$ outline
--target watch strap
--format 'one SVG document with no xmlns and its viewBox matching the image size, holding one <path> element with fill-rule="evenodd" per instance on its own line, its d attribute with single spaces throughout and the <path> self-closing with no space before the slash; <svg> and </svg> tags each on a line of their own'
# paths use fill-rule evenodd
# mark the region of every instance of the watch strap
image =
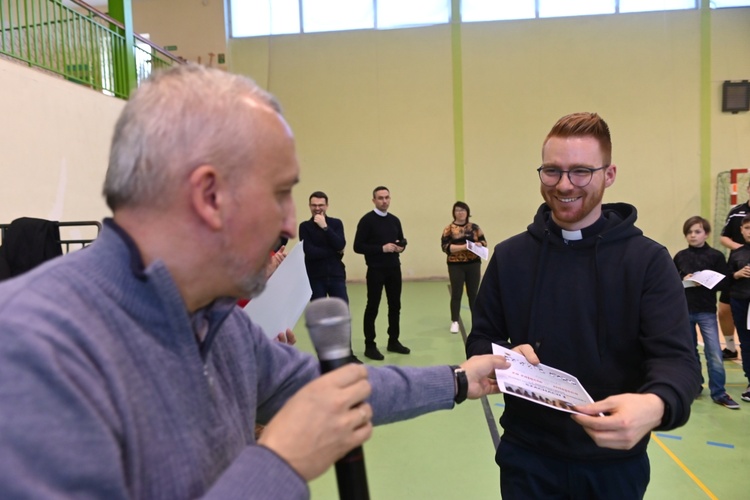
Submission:
<svg viewBox="0 0 750 500">
<path fill-rule="evenodd" d="M 455 386 L 456 390 L 455 394 L 454 399 L 455 404 L 459 404 L 466 400 L 468 395 L 468 379 L 466 374 L 464 370 L 459 366 L 453 365 L 455 366 L 451 366 L 454 376 Z"/>
</svg>

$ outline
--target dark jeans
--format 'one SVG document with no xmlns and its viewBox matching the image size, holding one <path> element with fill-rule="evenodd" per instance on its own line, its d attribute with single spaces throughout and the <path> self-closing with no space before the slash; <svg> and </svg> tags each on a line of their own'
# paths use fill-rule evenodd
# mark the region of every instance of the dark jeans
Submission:
<svg viewBox="0 0 750 500">
<path fill-rule="evenodd" d="M 388 330 L 389 342 L 398 340 L 400 332 L 399 320 L 400 316 L 402 282 L 401 267 L 378 268 L 368 267 L 366 275 L 367 289 L 367 302 L 364 314 L 364 322 L 363 326 L 366 346 L 375 345 L 375 321 L 377 317 L 383 288 L 385 288 L 388 306 Z"/>
<path fill-rule="evenodd" d="M 634 500 L 643 498 L 650 479 L 650 464 L 646 453 L 634 457 L 617 460 L 603 460 L 581 461 L 553 458 L 511 443 L 501 439 L 497 455 L 500 467 L 501 493 L 503 500 L 535 499 L 550 500 L 604 499 L 611 500 Z"/>
<path fill-rule="evenodd" d="M 451 298 L 450 302 L 451 320 L 455 322 L 459 321 L 461 301 L 464 287 L 465 284 L 470 309 L 473 314 L 474 303 L 480 283 L 481 266 L 481 262 L 478 261 L 470 264 L 458 264 L 448 265 L 449 276 L 451 289 Z"/>
<path fill-rule="evenodd" d="M 731 298 L 730 303 L 735 326 L 740 343 L 739 349 L 741 353 L 743 372 L 750 385 L 750 332 L 747 327 L 747 317 L 750 300 L 746 299 L 739 299 Z"/>
<path fill-rule="evenodd" d="M 346 287 L 345 278 L 341 277 L 331 277 L 313 278 L 309 278 L 312 293 L 311 300 L 328 297 L 336 297 L 342 299 L 348 303 L 349 301 Z"/>
</svg>

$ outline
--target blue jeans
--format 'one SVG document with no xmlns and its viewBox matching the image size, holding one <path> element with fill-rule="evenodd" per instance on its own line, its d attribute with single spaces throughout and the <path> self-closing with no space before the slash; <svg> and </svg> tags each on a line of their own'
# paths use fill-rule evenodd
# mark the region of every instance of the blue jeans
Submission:
<svg viewBox="0 0 750 500">
<path fill-rule="evenodd" d="M 710 394 L 712 399 L 716 400 L 726 392 L 725 387 L 726 378 L 719 338 L 718 325 L 716 314 L 707 312 L 689 313 L 689 320 L 696 346 L 696 354 L 700 366 L 700 359 L 697 349 L 697 333 L 695 327 L 697 324 L 700 329 L 704 344 L 704 355 L 706 359 Z"/>
</svg>

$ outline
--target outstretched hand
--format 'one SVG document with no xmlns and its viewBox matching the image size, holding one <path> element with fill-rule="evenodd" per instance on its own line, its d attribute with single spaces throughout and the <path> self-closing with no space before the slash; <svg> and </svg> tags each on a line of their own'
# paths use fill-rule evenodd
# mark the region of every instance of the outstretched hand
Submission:
<svg viewBox="0 0 750 500">
<path fill-rule="evenodd" d="M 495 369 L 507 369 L 510 365 L 503 356 L 493 355 L 489 354 L 487 355 L 473 356 L 460 366 L 466 373 L 469 385 L 467 399 L 477 399 L 483 396 L 500 392 L 495 377 Z"/>
<path fill-rule="evenodd" d="M 371 390 L 366 367 L 358 364 L 349 364 L 313 380 L 291 397 L 265 428 L 258 443 L 272 450 L 285 460 L 303 479 L 309 481 L 321 475 L 337 460 L 369 438 L 372 432 L 372 410 L 369 404 L 362 402 L 370 396 Z"/>
</svg>

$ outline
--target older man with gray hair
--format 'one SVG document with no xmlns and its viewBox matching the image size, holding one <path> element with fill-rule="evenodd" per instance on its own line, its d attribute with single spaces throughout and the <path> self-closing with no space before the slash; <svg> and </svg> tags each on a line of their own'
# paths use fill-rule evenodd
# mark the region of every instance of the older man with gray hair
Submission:
<svg viewBox="0 0 750 500">
<path fill-rule="evenodd" d="M 273 98 L 246 78 L 189 64 L 156 74 L 134 94 L 117 123 L 103 192 L 114 218 L 106 219 L 102 233 L 90 247 L 55 260 L 0 285 L 0 483 L 5 498 L 308 498 L 307 482 L 323 473 L 332 463 L 370 437 L 373 424 L 409 418 L 498 390 L 487 376 L 506 365 L 502 358 L 488 356 L 467 361 L 458 369 L 445 366 L 414 368 L 347 366 L 322 376 L 316 359 L 289 346 L 270 340 L 235 304 L 236 298 L 256 295 L 263 289 L 269 253 L 280 237 L 295 237 L 295 212 L 291 194 L 299 174 L 292 133 Z M 255 421 L 269 424 L 257 443 L 253 433 Z"/>
</svg>

